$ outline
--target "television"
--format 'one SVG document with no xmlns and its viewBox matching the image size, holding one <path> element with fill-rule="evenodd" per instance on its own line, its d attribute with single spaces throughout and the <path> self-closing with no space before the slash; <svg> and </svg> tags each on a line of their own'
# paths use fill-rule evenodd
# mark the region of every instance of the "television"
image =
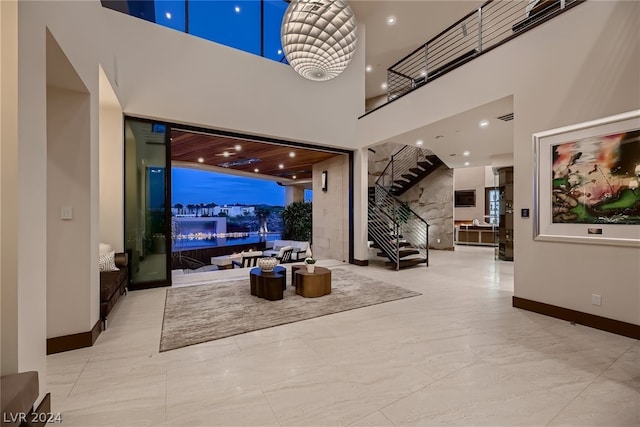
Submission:
<svg viewBox="0 0 640 427">
<path fill-rule="evenodd" d="M 454 207 L 476 207 L 476 194 L 475 190 L 456 190 L 454 193 Z"/>
</svg>

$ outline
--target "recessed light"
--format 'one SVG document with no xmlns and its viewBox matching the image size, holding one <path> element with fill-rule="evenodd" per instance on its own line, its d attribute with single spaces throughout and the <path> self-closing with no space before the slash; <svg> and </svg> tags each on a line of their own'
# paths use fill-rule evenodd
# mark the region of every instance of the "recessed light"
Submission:
<svg viewBox="0 0 640 427">
<path fill-rule="evenodd" d="M 469 151 L 465 151 L 461 154 L 463 154 L 463 156 L 469 156 L 470 154 L 470 152 Z"/>
<path fill-rule="evenodd" d="M 388 84 L 386 82 L 381 84 L 381 88 L 385 90 L 388 88 Z"/>
<path fill-rule="evenodd" d="M 293 158 L 294 157 L 296 156 L 295 151 L 294 153 L 293 151 L 289 153 L 289 157 Z"/>
<path fill-rule="evenodd" d="M 489 121 L 487 120 L 483 120 L 479 122 L 479 126 L 482 127 L 487 127 L 489 125 Z"/>
<path fill-rule="evenodd" d="M 235 150 L 236 151 L 241 151 L 241 147 L 242 149 L 241 145 L 237 144 L 237 146 L 236 144 L 234 148 Z"/>
<path fill-rule="evenodd" d="M 292 179 L 296 179 L 296 175 L 294 175 L 293 174 Z"/>
<path fill-rule="evenodd" d="M 464 166 L 468 166 L 471 164 L 469 162 L 465 162 L 464 165 Z"/>
<path fill-rule="evenodd" d="M 278 49 L 277 54 L 280 55 L 282 54 L 282 50 L 280 49 Z"/>
<path fill-rule="evenodd" d="M 367 65 L 366 68 L 366 72 L 371 72 L 373 69 L 374 68 L 370 65 Z"/>
<path fill-rule="evenodd" d="M 418 139 L 416 142 L 417 147 L 418 146 L 422 146 L 424 142 L 422 139 Z"/>
<path fill-rule="evenodd" d="M 196 160 L 200 163 L 203 163 L 204 162 L 204 158 L 200 157 Z"/>
<path fill-rule="evenodd" d="M 393 16 L 389 16 L 386 20 L 386 21 L 388 25 L 392 25 L 396 24 L 397 21 L 395 17 Z"/>
<path fill-rule="evenodd" d="M 224 157 L 229 157 L 229 155 L 230 155 L 228 151 L 225 151 L 222 153 Z"/>
<path fill-rule="evenodd" d="M 235 6 L 234 10 L 235 10 L 236 13 L 239 13 L 241 10 L 239 6 Z"/>
<path fill-rule="evenodd" d="M 165 15 L 167 19 L 171 19 L 172 17 L 172 16 L 170 12 L 166 12 L 166 13 Z"/>
<path fill-rule="evenodd" d="M 255 173 L 258 173 L 259 171 L 258 167 L 257 169 L 256 167 L 254 170 Z"/>
<path fill-rule="evenodd" d="M 279 164 L 279 168 L 282 169 L 284 168 L 284 165 L 283 164 Z"/>
</svg>

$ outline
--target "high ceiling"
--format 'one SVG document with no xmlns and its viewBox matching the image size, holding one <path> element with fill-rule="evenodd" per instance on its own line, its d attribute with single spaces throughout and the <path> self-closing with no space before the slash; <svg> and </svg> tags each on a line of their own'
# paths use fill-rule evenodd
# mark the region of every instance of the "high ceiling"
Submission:
<svg viewBox="0 0 640 427">
<path fill-rule="evenodd" d="M 386 81 L 386 69 L 483 4 L 485 1 L 453 0 L 444 1 L 430 0 L 402 1 L 388 0 L 351 0 L 351 4 L 359 24 L 365 26 L 366 36 L 366 48 L 365 57 L 366 65 L 371 66 L 371 71 L 366 73 L 366 99 L 384 96 L 387 91 L 380 86 Z M 430 149 L 451 168 L 456 168 L 491 165 L 497 163 L 495 159 L 509 158 L 512 152 L 513 130 L 513 121 L 504 121 L 497 118 L 514 112 L 512 97 L 506 97 L 457 115 L 389 139 L 391 141 L 408 145 L 415 145 L 417 140 L 422 140 L 424 148 Z M 489 120 L 489 125 L 481 128 L 478 123 L 483 120 Z M 394 25 L 388 25 L 387 21 L 390 16 L 396 19 Z"/>
<path fill-rule="evenodd" d="M 391 66 L 439 33 L 484 3 L 484 1 L 452 0 L 416 0 L 412 1 L 392 0 L 351 0 L 351 4 L 359 24 L 364 25 L 366 32 L 366 64 L 371 66 L 372 70 L 366 74 L 366 97 L 371 98 L 387 93 L 380 85 L 386 81 L 386 70 Z M 388 25 L 386 20 L 390 17 L 394 17 L 396 22 L 392 25 Z"/>
<path fill-rule="evenodd" d="M 483 1 L 455 0 L 442 1 L 422 0 L 411 1 L 381 0 L 350 0 L 359 25 L 366 30 L 366 64 L 371 66 L 371 71 L 366 73 L 366 98 L 372 98 L 385 95 L 386 91 L 380 85 L 386 81 L 386 69 L 485 2 Z M 232 138 L 177 131 L 173 131 L 172 149 L 174 154 L 174 161 L 188 163 L 192 166 L 231 171 L 242 174 L 257 174 L 253 171 L 258 168 L 259 174 L 265 177 L 290 183 L 294 174 L 301 183 L 309 180 L 313 163 L 325 160 L 338 154 L 306 149 L 267 144 L 253 141 L 239 141 Z M 490 165 L 498 157 L 509 156 L 512 150 L 513 121 L 498 120 L 497 117 L 513 112 L 512 97 L 507 97 L 446 119 L 389 139 L 391 141 L 414 146 L 417 140 L 424 140 L 424 148 L 430 149 L 451 168 Z M 489 126 L 482 128 L 478 126 L 480 120 L 489 120 Z M 394 25 L 386 24 L 389 17 L 395 17 Z M 242 144 L 241 151 L 235 152 L 235 144 Z M 289 158 L 290 151 L 295 151 L 297 157 Z M 223 151 L 230 153 L 229 158 L 222 155 Z M 198 161 L 199 157 L 203 158 L 202 167 Z M 249 159 L 261 159 L 258 163 Z M 282 162 L 283 169 L 278 168 Z"/>
</svg>

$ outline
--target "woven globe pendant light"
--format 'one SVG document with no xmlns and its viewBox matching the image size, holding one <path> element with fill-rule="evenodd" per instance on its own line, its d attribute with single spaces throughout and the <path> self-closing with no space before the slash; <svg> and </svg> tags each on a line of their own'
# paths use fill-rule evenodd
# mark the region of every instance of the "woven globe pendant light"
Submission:
<svg viewBox="0 0 640 427">
<path fill-rule="evenodd" d="M 318 81 L 324 81 L 332 79 L 344 71 L 354 55 L 357 41 L 357 29 L 355 17 L 351 8 L 345 0 L 292 0 L 284 15 L 281 28 L 281 40 L 286 59 L 296 72 L 307 79 Z"/>
</svg>

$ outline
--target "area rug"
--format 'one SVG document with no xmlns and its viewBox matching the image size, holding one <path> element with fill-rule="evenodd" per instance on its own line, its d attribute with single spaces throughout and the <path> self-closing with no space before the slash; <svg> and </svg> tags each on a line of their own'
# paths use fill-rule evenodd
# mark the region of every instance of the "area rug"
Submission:
<svg viewBox="0 0 640 427">
<path fill-rule="evenodd" d="M 332 269 L 332 294 L 317 298 L 305 298 L 295 294 L 295 288 L 292 288 L 289 273 L 283 300 L 269 301 L 250 295 L 249 279 L 169 289 L 167 291 L 160 347 L 161 352 L 257 330 L 396 300 L 417 296 L 422 294 L 387 283 L 371 279 L 344 269 Z"/>
</svg>

